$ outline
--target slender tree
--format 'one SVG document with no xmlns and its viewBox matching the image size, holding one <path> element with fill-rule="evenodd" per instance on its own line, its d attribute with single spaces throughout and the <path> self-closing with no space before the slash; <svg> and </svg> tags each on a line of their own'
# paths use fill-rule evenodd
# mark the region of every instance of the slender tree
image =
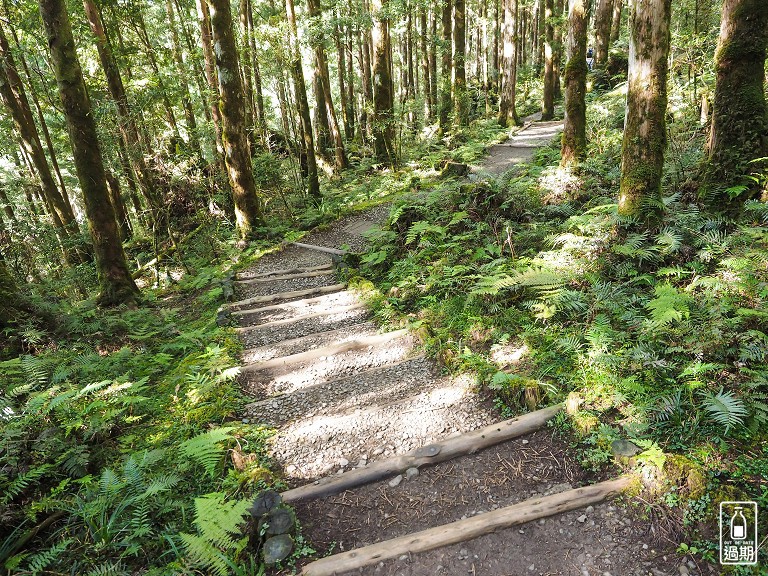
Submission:
<svg viewBox="0 0 768 576">
<path fill-rule="evenodd" d="M 546 0 L 544 14 L 545 21 L 544 48 L 544 76 L 543 89 L 542 112 L 541 120 L 552 120 L 554 114 L 555 86 L 554 51 L 554 0 Z"/>
<path fill-rule="evenodd" d="M 625 124 L 623 137 L 621 177 L 618 208 L 620 215 L 651 219 L 660 206 L 661 180 L 666 140 L 667 73 L 670 36 L 671 0 L 633 0 L 630 15 L 629 67 Z"/>
<path fill-rule="evenodd" d="M 724 0 L 720 32 L 716 56 L 716 82 L 711 127 L 707 148 L 706 174 L 707 189 L 725 189 L 748 183 L 744 176 L 753 171 L 748 164 L 754 159 L 768 156 L 768 121 L 764 88 L 766 51 L 768 44 L 768 4 L 763 0 Z M 722 202 L 728 201 L 727 194 L 720 193 L 718 199 Z M 739 196 L 740 201 L 749 198 L 749 193 Z M 750 184 L 751 192 L 757 192 L 757 185 Z"/>
<path fill-rule="evenodd" d="M 315 199 L 321 198 L 315 152 L 315 147 L 305 81 L 301 59 L 293 0 L 286 0 L 286 12 L 288 20 L 289 30 L 288 46 L 290 63 L 289 65 L 292 73 L 300 120 L 304 152 L 306 157 L 306 167 L 309 195 Z"/>
<path fill-rule="evenodd" d="M 62 105 L 68 126 L 75 167 L 81 187 L 94 249 L 100 288 L 98 302 L 102 305 L 113 305 L 134 302 L 139 292 L 129 272 L 119 235 L 115 212 L 109 197 L 105 172 L 89 97 L 76 51 L 65 0 L 40 0 L 39 4 Z"/>
<path fill-rule="evenodd" d="M 224 151 L 221 134 L 221 114 L 218 103 L 218 80 L 216 72 L 216 65 L 213 50 L 213 45 L 211 35 L 210 13 L 207 0 L 196 0 L 196 4 L 200 31 L 201 44 L 204 58 L 204 69 L 209 91 L 209 103 L 215 132 L 216 142 L 217 158 L 220 165 L 224 164 Z"/>
<path fill-rule="evenodd" d="M 610 42 L 613 43 L 619 39 L 621 30 L 621 24 L 624 0 L 614 0 L 613 7 L 612 23 L 611 27 Z"/>
<path fill-rule="evenodd" d="M 389 17 L 386 12 L 386 0 L 372 0 L 374 23 L 372 30 L 373 58 L 373 94 L 374 108 L 373 127 L 375 155 L 379 162 L 393 165 L 397 162 L 394 147 L 394 93 L 392 75 L 391 50 L 391 42 L 389 28 Z"/>
<path fill-rule="evenodd" d="M 502 126 L 515 126 L 520 124 L 516 108 L 517 49 L 517 28 L 518 0 L 504 0 L 504 17 L 502 37 L 503 47 L 503 59 L 502 63 L 503 69 L 502 87 L 500 96 L 498 122 Z"/>
<path fill-rule="evenodd" d="M 222 140 L 225 152 L 224 156 L 234 203 L 237 227 L 241 237 L 245 238 L 253 234 L 253 228 L 262 224 L 261 210 L 254 179 L 250 150 L 245 127 L 245 105 L 229 0 L 210 0 L 211 21 L 219 86 L 220 106 L 222 121 Z"/>
<path fill-rule="evenodd" d="M 447 133 L 449 128 L 449 124 L 451 105 L 451 82 L 452 60 L 452 0 L 443 0 L 442 5 L 442 29 L 443 35 L 441 45 L 441 67 L 440 90 L 439 117 L 439 127 L 441 135 Z"/>
<path fill-rule="evenodd" d="M 585 100 L 587 68 L 586 57 L 587 25 L 589 21 L 590 0 L 569 0 L 569 25 L 567 45 L 567 61 L 565 69 L 565 119 L 561 150 L 561 163 L 565 166 L 577 163 L 585 156 L 587 144 L 586 135 L 586 104 Z"/>
<path fill-rule="evenodd" d="M 469 96 L 467 92 L 466 77 L 466 23 L 465 0 L 454 0 L 454 55 L 453 59 L 454 65 L 453 97 L 454 101 L 454 117 L 455 123 L 459 126 L 467 126 L 469 118 Z"/>
</svg>

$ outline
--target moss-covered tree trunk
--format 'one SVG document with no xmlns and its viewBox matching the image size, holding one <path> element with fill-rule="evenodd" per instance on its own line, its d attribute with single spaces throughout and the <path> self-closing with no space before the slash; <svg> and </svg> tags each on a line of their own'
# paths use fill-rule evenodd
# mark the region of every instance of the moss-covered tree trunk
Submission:
<svg viewBox="0 0 768 576">
<path fill-rule="evenodd" d="M 77 176 L 80 183 L 93 244 L 100 287 L 99 304 L 104 305 L 113 305 L 133 302 L 139 292 L 129 272 L 119 235 L 115 212 L 110 200 L 102 157 L 89 97 L 76 51 L 65 0 L 40 0 L 39 4 L 63 110 L 67 122 Z"/>
<path fill-rule="evenodd" d="M 202 50 L 204 59 L 204 70 L 209 92 L 208 97 L 215 134 L 217 155 L 217 164 L 224 168 L 224 151 L 221 134 L 221 113 L 218 103 L 218 82 L 212 44 L 210 18 L 210 14 L 207 0 L 196 0 L 196 3 Z"/>
<path fill-rule="evenodd" d="M 706 186 L 720 202 L 729 202 L 729 196 L 722 190 L 747 183 L 754 194 L 758 187 L 744 177 L 754 170 L 748 163 L 754 159 L 768 156 L 768 121 L 764 88 L 766 49 L 768 45 L 768 3 L 764 0 L 724 0 L 720 33 L 716 55 L 716 80 L 711 127 L 707 149 Z M 750 193 L 738 195 L 738 199 L 742 201 L 750 197 Z"/>
<path fill-rule="evenodd" d="M 563 13 L 565 5 L 565 0 L 555 0 L 554 10 L 554 14 L 556 21 L 554 28 L 553 55 L 554 94 L 556 100 L 562 96 L 561 75 L 561 66 L 563 58 L 563 34 L 565 27 L 563 19 Z"/>
<path fill-rule="evenodd" d="M 19 295 L 18 288 L 13 278 L 10 274 L 8 270 L 2 253 L 0 253 L 0 328 L 4 328 L 8 326 L 12 323 L 17 312 L 16 308 L 18 303 Z"/>
<path fill-rule="evenodd" d="M 262 225 L 261 208 L 255 185 L 250 150 L 246 132 L 245 119 L 245 105 L 229 0 L 210 0 L 211 20 L 219 87 L 220 108 L 222 123 L 222 140 L 224 148 L 224 156 L 235 208 L 236 224 L 241 237 L 245 238 L 253 234 L 253 228 Z"/>
<path fill-rule="evenodd" d="M 295 93 L 298 106 L 298 111 L 300 120 L 304 152 L 306 156 L 306 163 L 307 185 L 310 196 L 317 200 L 321 197 L 318 175 L 316 154 L 310 112 L 298 38 L 295 13 L 293 0 L 286 0 L 286 12 L 288 20 L 289 30 L 288 47 L 290 62 L 290 68 L 293 76 Z"/>
<path fill-rule="evenodd" d="M 585 157 L 587 144 L 586 135 L 586 78 L 588 70 L 586 59 L 587 27 L 589 20 L 590 0 L 569 0 L 568 9 L 567 61 L 565 69 L 565 117 L 561 151 L 561 165 L 566 166 L 575 164 Z"/>
<path fill-rule="evenodd" d="M 130 107 L 120 72 L 117 65 L 110 42 L 106 34 L 98 8 L 93 0 L 83 0 L 83 5 L 91 30 L 96 38 L 96 46 L 106 79 L 109 92 L 115 104 L 120 121 L 119 128 L 126 145 L 129 161 L 140 188 L 152 210 L 157 215 L 160 208 L 160 204 L 154 181 L 145 160 L 142 150 L 140 132 Z"/>
<path fill-rule="evenodd" d="M 610 42 L 612 43 L 617 41 L 620 37 L 622 16 L 624 3 L 624 0 L 614 0 L 613 7 L 612 21 L 610 37 Z"/>
<path fill-rule="evenodd" d="M 595 66 L 602 67 L 606 64 L 608 57 L 611 30 L 612 26 L 613 12 L 613 0 L 597 0 L 594 24 L 595 43 L 594 60 Z"/>
<path fill-rule="evenodd" d="M 9 111 L 23 148 L 38 176 L 46 204 L 49 208 L 56 231 L 68 260 L 75 263 L 82 261 L 83 255 L 68 249 L 68 238 L 79 231 L 72 207 L 67 196 L 60 191 L 56 183 L 44 152 L 24 86 L 18 73 L 4 30 L 0 26 L 0 99 Z"/>
<path fill-rule="evenodd" d="M 671 0 L 635 0 L 631 6 L 630 21 L 629 67 L 626 111 L 622 150 L 621 178 L 618 209 L 621 215 L 651 220 L 660 207 L 661 180 L 666 144 L 666 123 L 668 58 L 670 45 Z"/>
<path fill-rule="evenodd" d="M 555 85 L 554 50 L 554 24 L 553 20 L 554 12 L 554 0 L 546 0 L 544 13 L 545 21 L 544 46 L 544 76 L 543 81 L 542 120 L 551 120 L 554 115 Z"/>
<path fill-rule="evenodd" d="M 373 125 L 374 147 L 375 154 L 378 161 L 393 166 L 396 162 L 396 156 L 394 148 L 394 93 L 392 75 L 391 52 L 391 42 L 389 30 L 389 16 L 386 12 L 386 0 L 373 0 L 371 4 L 374 21 L 372 32 L 373 58 L 373 94 L 374 108 Z"/>
<path fill-rule="evenodd" d="M 466 75 L 466 23 L 465 0 L 454 0 L 454 81 L 453 85 L 454 113 L 454 120 L 457 126 L 464 126 L 468 125 L 469 117 L 469 96 L 467 92 Z"/>
<path fill-rule="evenodd" d="M 452 61 L 452 0 L 442 0 L 442 25 L 441 58 L 440 93 L 440 98 L 438 115 L 439 125 L 439 130 L 441 134 L 447 134 L 449 127 L 451 104 L 451 83 Z"/>
<path fill-rule="evenodd" d="M 502 84 L 500 96 L 498 121 L 501 126 L 515 126 L 520 123 L 516 109 L 517 50 L 517 30 L 518 0 L 502 0 L 504 7 L 504 16 L 502 32 L 503 54 L 502 63 Z"/>
</svg>

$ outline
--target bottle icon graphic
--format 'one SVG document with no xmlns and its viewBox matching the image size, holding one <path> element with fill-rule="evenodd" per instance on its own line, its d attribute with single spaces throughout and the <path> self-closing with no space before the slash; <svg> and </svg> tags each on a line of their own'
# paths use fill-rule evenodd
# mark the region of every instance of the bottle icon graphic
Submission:
<svg viewBox="0 0 768 576">
<path fill-rule="evenodd" d="M 734 514 L 731 519 L 730 525 L 731 529 L 731 538 L 734 540 L 744 540 L 747 536 L 747 521 L 742 511 L 742 507 L 736 506 Z"/>
</svg>

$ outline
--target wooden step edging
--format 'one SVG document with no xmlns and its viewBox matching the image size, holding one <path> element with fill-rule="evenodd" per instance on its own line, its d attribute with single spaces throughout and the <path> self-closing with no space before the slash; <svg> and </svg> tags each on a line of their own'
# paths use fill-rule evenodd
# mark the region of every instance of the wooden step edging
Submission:
<svg viewBox="0 0 768 576">
<path fill-rule="evenodd" d="M 288 274 L 279 276 L 257 277 L 247 279 L 237 280 L 233 281 L 237 284 L 259 284 L 281 280 L 285 280 L 309 278 L 332 275 L 334 272 L 333 268 L 322 269 L 309 272 L 305 272 L 294 274 Z"/>
<path fill-rule="evenodd" d="M 466 541 L 502 529 L 598 503 L 627 489 L 635 480 L 630 474 L 615 479 L 546 496 L 533 498 L 510 506 L 447 524 L 334 555 L 314 561 L 303 568 L 301 576 L 329 576 L 354 570 L 408 553 L 416 553 Z"/>
<path fill-rule="evenodd" d="M 330 254 L 340 256 L 346 255 L 348 251 L 327 247 L 304 243 L 296 242 L 291 243 L 298 247 Z"/>
<path fill-rule="evenodd" d="M 247 365 L 241 367 L 241 372 L 250 372 L 278 368 L 304 362 L 310 361 L 317 358 L 361 349 L 382 344 L 409 334 L 407 329 L 400 330 L 353 339 L 345 342 L 315 348 L 311 350 Z"/>
<path fill-rule="evenodd" d="M 233 330 L 238 333 L 241 333 L 265 328 L 269 328 L 289 324 L 299 321 L 326 316 L 331 316 L 342 313 L 355 311 L 361 309 L 367 308 L 366 304 L 362 302 L 346 306 L 334 308 L 325 311 L 302 315 L 290 318 L 272 321 L 266 323 L 251 326 L 237 327 Z"/>
<path fill-rule="evenodd" d="M 480 450 L 537 430 L 543 426 L 562 409 L 563 405 L 559 404 L 485 427 L 438 442 L 420 447 L 407 453 L 333 476 L 324 478 L 314 483 L 288 490 L 281 494 L 284 502 L 291 503 L 327 496 L 402 473 L 409 468 L 435 464 L 461 456 L 474 453 Z"/>
<path fill-rule="evenodd" d="M 271 271 L 252 275 L 244 278 L 236 277 L 235 280 L 249 280 L 261 278 L 265 278 L 274 279 L 275 276 L 279 276 L 297 274 L 320 271 L 321 270 L 333 270 L 334 267 L 332 263 L 307 268 L 297 267 Z"/>
<path fill-rule="evenodd" d="M 252 308 L 241 308 L 240 310 L 232 311 L 231 314 L 233 317 L 240 318 L 259 313 L 285 309 L 285 308 L 300 302 L 311 305 L 321 302 L 324 295 L 320 295 L 288 302 L 284 302 Z"/>
<path fill-rule="evenodd" d="M 230 309 L 240 310 L 242 306 L 248 306 L 258 304 L 264 304 L 277 301 L 295 298 L 301 298 L 307 296 L 319 295 L 337 292 L 347 287 L 344 283 L 337 284 L 306 289 L 301 290 L 284 292 L 267 295 L 253 297 L 246 299 L 230 303 L 228 305 Z"/>
</svg>

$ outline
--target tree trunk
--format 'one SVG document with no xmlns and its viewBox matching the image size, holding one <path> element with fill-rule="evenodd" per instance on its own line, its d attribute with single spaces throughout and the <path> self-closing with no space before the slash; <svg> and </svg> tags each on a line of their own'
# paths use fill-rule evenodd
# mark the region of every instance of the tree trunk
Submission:
<svg viewBox="0 0 768 576">
<path fill-rule="evenodd" d="M 129 217 L 122 197 L 119 183 L 117 179 L 110 170 L 106 170 L 105 173 L 111 203 L 115 212 L 120 237 L 122 241 L 128 240 L 131 236 L 131 230 Z"/>
<path fill-rule="evenodd" d="M 591 0 L 569 0 L 568 20 L 569 24 L 567 44 L 567 61 L 565 69 L 565 119 L 561 150 L 561 165 L 566 166 L 578 163 L 586 154 L 586 78 L 588 70 L 586 59 L 587 27 L 589 20 L 590 4 Z"/>
<path fill-rule="evenodd" d="M 119 236 L 115 213 L 109 198 L 104 167 L 89 98 L 76 52 L 69 19 L 64 0 L 40 0 L 39 4 L 60 96 L 69 131 L 76 171 L 80 182 L 91 235 L 93 242 L 100 287 L 99 304 L 112 305 L 135 302 L 138 291 L 129 271 Z"/>
<path fill-rule="evenodd" d="M 431 75 L 430 54 L 428 48 L 428 40 L 429 34 L 427 12 L 427 8 L 421 8 L 419 18 L 420 28 L 419 47 L 421 59 L 422 72 L 425 103 L 425 120 L 424 124 L 428 124 L 434 116 L 434 103 L 432 100 L 432 94 L 431 90 L 432 82 Z"/>
<path fill-rule="evenodd" d="M 5 260 L 2 253 L 0 251 L 0 328 L 5 328 L 12 324 L 17 318 L 18 311 L 17 307 L 20 296 L 18 288 L 13 278 L 7 268 Z M 0 352 L 6 352 L 1 347 Z"/>
<path fill-rule="evenodd" d="M 192 105 L 192 99 L 187 78 L 188 73 L 184 68 L 182 52 L 176 25 L 176 20 L 173 7 L 172 0 L 166 0 L 166 10 L 169 20 L 168 24 L 171 34 L 173 50 L 172 50 L 177 73 L 177 79 L 181 93 L 181 99 L 187 128 L 189 145 L 191 152 L 202 159 L 202 152 L 198 132 L 197 124 Z"/>
<path fill-rule="evenodd" d="M 748 163 L 754 159 L 768 156 L 768 122 L 764 88 L 766 49 L 768 42 L 768 4 L 763 0 L 724 0 L 720 33 L 716 55 L 716 82 L 712 112 L 712 119 L 707 150 L 705 177 L 707 187 L 718 193 L 716 198 L 723 203 L 730 203 L 725 189 L 744 184 L 749 187 L 750 193 L 739 195 L 738 200 L 743 201 L 758 191 L 759 185 L 745 177 L 755 170 Z"/>
<path fill-rule="evenodd" d="M 130 162 L 140 187 L 152 210 L 157 214 L 160 204 L 152 176 L 149 170 L 143 155 L 139 130 L 131 112 L 121 76 L 114 57 L 110 43 L 103 26 L 100 14 L 93 0 L 83 0 L 86 16 L 96 40 L 97 49 L 106 78 L 108 88 L 116 107 L 120 119 L 119 128 L 125 142 Z"/>
<path fill-rule="evenodd" d="M 207 0 L 196 0 L 196 4 L 200 31 L 201 42 L 205 65 L 204 68 L 209 91 L 208 97 L 214 126 L 216 142 L 217 156 L 217 163 L 223 166 L 224 152 L 221 133 L 221 114 L 218 103 L 218 81 L 213 51 L 211 35 L 210 14 Z"/>
<path fill-rule="evenodd" d="M 614 0 L 613 8 L 611 32 L 610 37 L 610 41 L 611 43 L 615 42 L 619 39 L 621 30 L 621 25 L 623 6 L 624 0 Z"/>
<path fill-rule="evenodd" d="M 344 33 L 337 23 L 334 27 L 334 42 L 336 46 L 338 59 L 338 81 L 341 109 L 343 114 L 344 124 L 344 133 L 348 142 L 354 138 L 354 118 L 353 95 L 351 98 L 348 90 L 347 77 L 350 84 L 354 82 L 353 76 L 347 76 L 348 69 L 347 64 L 347 53 L 346 42 Z"/>
<path fill-rule="evenodd" d="M 196 86 L 202 100 L 202 105 L 205 121 L 210 123 L 212 120 L 210 109 L 205 100 L 206 90 L 206 81 L 204 72 L 200 60 L 197 56 L 197 52 L 195 48 L 187 21 L 188 12 L 180 5 L 180 0 L 174 0 L 177 14 L 179 15 L 180 27 L 186 46 L 189 56 L 192 61 Z"/>
<path fill-rule="evenodd" d="M 543 98 L 542 105 L 542 114 L 541 119 L 545 121 L 553 119 L 554 113 L 555 85 L 554 50 L 554 25 L 553 21 L 554 13 L 554 0 L 546 0 L 544 15 L 545 19 L 544 66 Z"/>
<path fill-rule="evenodd" d="M 256 133 L 263 144 L 266 144 L 267 132 L 268 132 L 261 73 L 256 44 L 253 19 L 253 9 L 251 0 L 247 0 L 247 12 L 250 48 L 251 64 L 253 75 L 254 120 Z"/>
<path fill-rule="evenodd" d="M 516 34 L 517 26 L 518 0 L 504 0 L 504 18 L 502 38 L 503 46 L 503 70 L 502 87 L 500 95 L 498 123 L 503 127 L 520 125 L 516 109 L 517 48 L 517 38 Z"/>
<path fill-rule="evenodd" d="M 325 35 L 321 33 L 314 47 L 319 88 L 322 92 L 322 98 L 325 108 L 317 112 L 326 116 L 330 137 L 334 152 L 334 165 L 337 172 L 347 168 L 346 152 L 338 122 L 337 115 L 333 103 L 328 65 L 324 45 Z M 308 0 L 308 9 L 310 17 L 321 18 L 321 13 L 319 0 Z"/>
<path fill-rule="evenodd" d="M 437 30 L 438 12 L 435 5 L 432 5 L 430 18 L 429 49 L 430 86 L 429 87 L 432 106 L 430 117 L 430 121 L 433 122 L 437 119 L 439 103 L 438 100 L 438 83 L 439 83 L 437 71 L 437 47 L 438 41 Z"/>
<path fill-rule="evenodd" d="M 239 10 L 240 54 L 239 60 L 243 91 L 244 109 L 244 123 L 246 134 L 251 150 L 255 151 L 256 144 L 255 131 L 256 117 L 254 105 L 253 90 L 250 30 L 248 22 L 248 0 L 239 0 Z"/>
<path fill-rule="evenodd" d="M 392 166 L 396 164 L 396 155 L 393 147 L 394 139 L 394 103 L 391 56 L 391 43 L 389 29 L 389 17 L 386 13 L 386 0 L 372 0 L 372 13 L 374 20 L 372 31 L 373 61 L 373 95 L 374 109 L 373 126 L 374 148 L 375 156 L 379 162 Z"/>
<path fill-rule="evenodd" d="M 313 199 L 318 200 L 321 196 L 319 184 L 314 141 L 308 101 L 300 54 L 293 0 L 286 0 L 286 10 L 289 27 L 288 47 L 290 55 L 290 66 L 293 76 L 297 102 L 303 136 L 304 151 L 306 155 L 308 191 Z"/>
<path fill-rule="evenodd" d="M 629 67 L 626 112 L 622 151 L 622 166 L 618 209 L 620 215 L 650 219 L 657 213 L 661 202 L 661 180 L 666 142 L 667 71 L 670 37 L 671 0 L 634 0 L 630 17 Z"/>
<path fill-rule="evenodd" d="M 13 205 L 7 195 L 6 188 L 2 185 L 0 185 L 0 201 L 2 204 L 3 209 L 10 221 L 16 223 L 17 221 L 13 208 Z"/>
<path fill-rule="evenodd" d="M 555 0 L 555 15 L 559 23 L 555 26 L 553 48 L 553 65 L 554 87 L 554 97 L 557 101 L 562 95 L 561 80 L 561 66 L 563 50 L 563 35 L 564 25 L 562 21 L 563 12 L 565 4 L 565 0 Z"/>
<path fill-rule="evenodd" d="M 28 156 L 37 173 L 46 202 L 56 217 L 54 221 L 63 240 L 79 232 L 72 207 L 68 198 L 58 189 L 43 149 L 23 84 L 19 75 L 3 29 L 0 26 L 0 98 L 8 109 L 21 140 L 24 151 Z M 80 257 L 66 250 L 67 256 L 74 257 L 73 263 L 79 261 Z"/>
<path fill-rule="evenodd" d="M 597 0 L 594 29 L 595 33 L 595 41 L 594 62 L 595 66 L 604 67 L 608 58 L 609 46 L 613 14 L 613 0 Z"/>
<path fill-rule="evenodd" d="M 443 0 L 442 7 L 442 30 L 443 34 L 441 56 L 441 82 L 439 114 L 439 128 L 440 134 L 447 134 L 449 127 L 449 120 L 451 105 L 451 87 L 452 43 L 452 0 Z"/>
<path fill-rule="evenodd" d="M 211 0 L 210 4 L 213 41 L 216 47 L 215 57 L 219 86 L 220 106 L 222 121 L 222 138 L 225 154 L 225 161 L 234 203 L 237 228 L 242 238 L 252 236 L 254 227 L 262 225 L 261 207 L 256 191 L 249 145 L 246 134 L 245 119 L 245 106 L 229 0 Z"/>
<path fill-rule="evenodd" d="M 469 96 L 467 92 L 466 79 L 466 23 L 465 0 L 454 0 L 454 77 L 454 103 L 455 123 L 459 126 L 467 126 L 469 119 Z"/>
</svg>

